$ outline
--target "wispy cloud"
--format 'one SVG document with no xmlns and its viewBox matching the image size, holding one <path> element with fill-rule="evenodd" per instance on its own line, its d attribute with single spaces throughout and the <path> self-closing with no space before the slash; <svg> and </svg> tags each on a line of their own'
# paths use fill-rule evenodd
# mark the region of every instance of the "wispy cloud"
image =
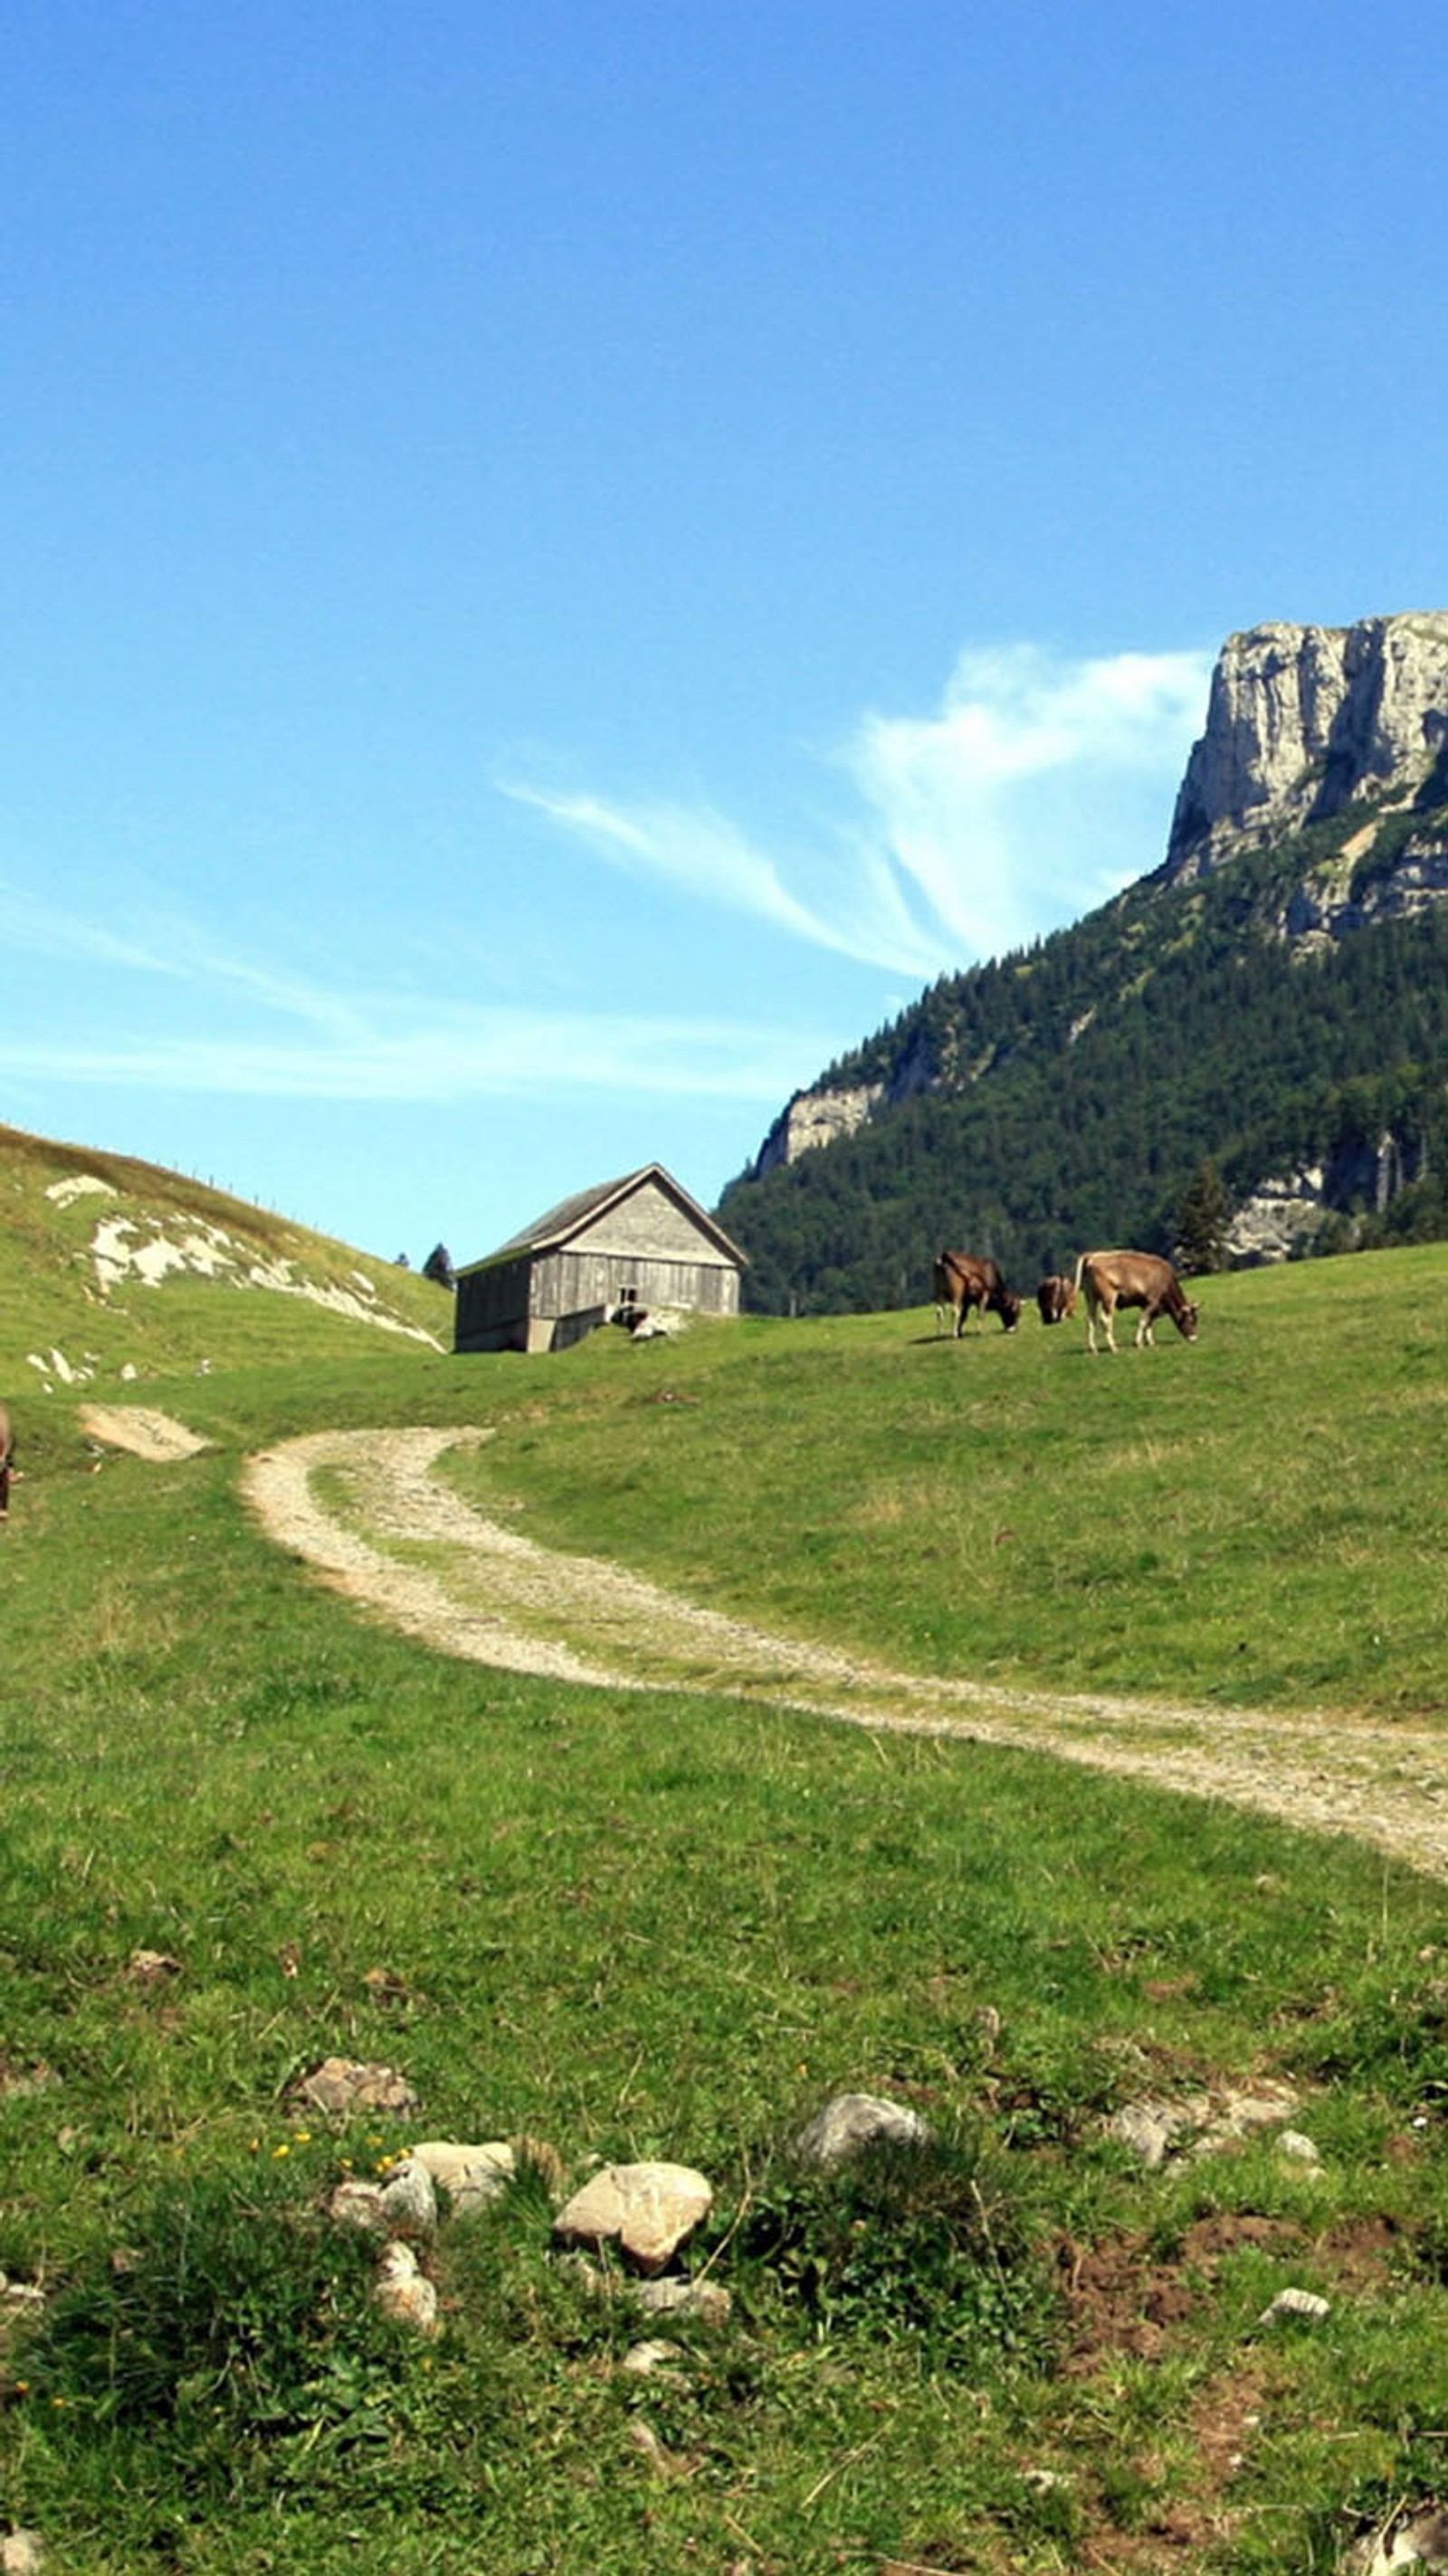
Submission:
<svg viewBox="0 0 1448 2576">
<path fill-rule="evenodd" d="M 168 910 L 156 910 L 143 932 L 117 932 L 91 914 L 44 902 L 9 884 L 0 887 L 3 898 L 5 940 L 10 949 L 72 963 L 159 978 L 177 986 L 195 988 L 211 1006 L 230 993 L 313 1028 L 321 1036 L 344 1039 L 361 1034 L 366 1026 L 365 1005 L 304 977 L 232 950 L 190 917 Z"/>
<path fill-rule="evenodd" d="M 560 1097 L 585 1091 L 775 1104 L 798 1084 L 802 1069 L 828 1056 L 830 1039 L 721 1019 L 714 1022 L 620 1014 L 552 1014 L 422 1006 L 412 1018 L 394 1003 L 380 998 L 366 1014 L 371 1029 L 348 1038 L 273 1039 L 244 1030 L 201 1037 L 159 1032 L 95 1034 L 84 1041 L 38 1042 L 10 1034 L 0 1036 L 0 1075 L 21 1080 L 254 1097 L 410 1103 Z"/>
<path fill-rule="evenodd" d="M 525 780 L 506 790 L 618 869 L 917 985 L 937 972 L 1011 947 L 1080 912 L 1160 858 L 1173 790 L 1206 695 L 1206 655 L 1122 656 L 1070 663 L 1024 648 L 962 657 L 936 710 L 920 717 L 867 715 L 816 773 L 833 784 L 835 814 L 815 835 L 766 848 L 716 809 L 680 802 L 559 793 Z M 27 1021 L 22 977 L 0 1036 L 0 1072 L 24 1082 L 83 1083 L 275 1098 L 408 1102 L 567 1097 L 583 1091 L 775 1105 L 839 1050 L 839 1027 L 803 1028 L 788 1001 L 772 1026 L 746 1000 L 742 1012 L 610 1008 L 491 1005 L 443 992 L 405 990 L 385 972 L 349 975 L 337 940 L 324 948 L 325 971 L 312 972 L 291 938 L 245 941 L 162 903 L 113 928 L 103 914 L 3 889 L 7 946 L 70 967 Z"/>
<path fill-rule="evenodd" d="M 1205 706 L 1212 657 L 1204 653 L 1126 654 L 1072 662 L 1027 646 L 962 655 L 938 710 L 926 719 L 868 716 L 841 755 L 884 847 L 933 915 L 971 955 L 998 954 L 1083 911 L 1161 860 L 1174 791 Z"/>
<path fill-rule="evenodd" d="M 726 818 L 708 808 L 668 802 L 646 802 L 626 807 L 598 796 L 560 793 L 508 781 L 502 791 L 581 837 L 610 862 L 670 886 L 695 899 L 754 916 L 809 941 L 878 963 L 878 935 L 873 924 L 863 943 L 846 915 L 838 919 L 809 905 L 787 887 L 779 865 Z M 917 962 L 907 934 L 906 951 L 895 962 L 912 970 Z"/>
<path fill-rule="evenodd" d="M 1023 646 L 963 654 L 936 709 L 926 716 L 865 715 L 826 766 L 847 783 L 851 809 L 809 848 L 767 852 L 716 810 L 661 801 L 633 802 L 503 781 L 504 793 L 546 814 L 615 865 L 651 875 L 696 899 L 753 916 L 801 938 L 892 971 L 920 978 L 1013 947 L 1087 909 L 1162 857 L 1172 797 L 1205 704 L 1211 657 L 1205 653 L 1129 654 L 1071 660 Z"/>
</svg>

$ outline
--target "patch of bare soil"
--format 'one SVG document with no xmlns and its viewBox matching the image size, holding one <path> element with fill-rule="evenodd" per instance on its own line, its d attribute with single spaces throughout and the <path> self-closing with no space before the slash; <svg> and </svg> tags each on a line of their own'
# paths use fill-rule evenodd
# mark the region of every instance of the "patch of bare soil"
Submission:
<svg viewBox="0 0 1448 2576">
<path fill-rule="evenodd" d="M 1058 2268 L 1071 2324 L 1066 2371 L 1070 2376 L 1090 2376 L 1109 2353 L 1156 2361 L 1169 2344 L 1173 2329 L 1191 2318 L 1225 2258 L 1244 2246 L 1273 2249 L 1289 2247 L 1301 2241 L 1301 2231 L 1290 2222 L 1253 2214 L 1226 2213 L 1202 2219 L 1188 2229 L 1179 2251 L 1170 2259 L 1152 2251 L 1144 2235 L 1113 2238 L 1084 2249 L 1068 2243 L 1058 2253 Z"/>
<path fill-rule="evenodd" d="M 107 1406 L 87 1403 L 79 1408 L 79 1418 L 86 1433 L 100 1442 L 153 1462 L 169 1462 L 192 1456 L 210 1445 L 173 1417 L 154 1409 L 137 1406 Z"/>
<path fill-rule="evenodd" d="M 609 1687 L 709 1691 L 810 1710 L 847 1723 L 1022 1747 L 1264 1812 L 1298 1826 L 1350 1834 L 1424 1870 L 1448 1877 L 1448 1738 L 1430 1729 L 1301 1714 L 1265 1715 L 1095 1695 L 1072 1696 L 901 1674 L 867 1660 L 765 1631 L 701 1606 L 602 1561 L 546 1549 L 474 1511 L 432 1473 L 448 1447 L 489 1437 L 487 1431 L 421 1430 L 315 1433 L 247 1461 L 243 1490 L 269 1536 L 313 1565 L 336 1588 L 436 1650 L 529 1673 Z M 106 1415 L 107 1420 L 142 1419 L 138 1407 Z M 325 1500 L 315 1488 L 323 1470 L 331 1480 Z"/>
</svg>

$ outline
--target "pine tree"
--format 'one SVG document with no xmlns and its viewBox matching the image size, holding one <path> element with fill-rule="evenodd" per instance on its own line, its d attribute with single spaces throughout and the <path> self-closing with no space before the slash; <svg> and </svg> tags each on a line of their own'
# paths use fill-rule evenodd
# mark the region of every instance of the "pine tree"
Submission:
<svg viewBox="0 0 1448 2576">
<path fill-rule="evenodd" d="M 1226 1239 L 1231 1212 L 1224 1184 L 1215 1161 L 1209 1158 L 1199 1164 L 1179 1205 L 1176 1228 L 1178 1265 L 1185 1276 L 1200 1275 L 1222 1270 L 1226 1263 Z"/>
</svg>

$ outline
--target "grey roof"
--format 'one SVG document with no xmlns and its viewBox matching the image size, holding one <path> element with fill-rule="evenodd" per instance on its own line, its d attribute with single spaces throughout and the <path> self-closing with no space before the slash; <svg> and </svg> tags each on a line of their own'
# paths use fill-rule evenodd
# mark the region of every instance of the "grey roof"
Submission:
<svg viewBox="0 0 1448 2576">
<path fill-rule="evenodd" d="M 657 1181 L 726 1255 L 743 1266 L 747 1258 L 692 1196 L 656 1161 L 623 1176 L 575 1194 L 553 1207 L 486 1257 L 465 1266 L 468 1271 L 476 1271 L 510 1259 L 539 1254 L 559 1248 L 589 1222 L 647 1182 Z"/>
</svg>

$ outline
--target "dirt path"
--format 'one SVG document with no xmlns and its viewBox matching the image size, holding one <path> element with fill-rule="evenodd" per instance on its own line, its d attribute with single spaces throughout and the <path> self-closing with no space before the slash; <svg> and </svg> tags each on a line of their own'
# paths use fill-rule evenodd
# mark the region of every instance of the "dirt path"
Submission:
<svg viewBox="0 0 1448 2576">
<path fill-rule="evenodd" d="M 911 1676 L 801 1641 L 785 1639 L 690 1602 L 602 1561 L 547 1550 L 474 1511 L 432 1474 L 443 1451 L 490 1434 L 425 1429 L 314 1434 L 247 1461 L 243 1491 L 271 1539 L 306 1559 L 335 1587 L 436 1650 L 512 1669 L 597 1686 L 722 1692 L 873 1728 L 951 1736 L 1038 1751 L 1252 1808 L 1312 1829 L 1346 1832 L 1436 1875 L 1448 1876 L 1448 1736 L 1426 1728 L 1308 1715 L 1262 1715 L 1102 1696 L 1070 1696 Z"/>
</svg>

